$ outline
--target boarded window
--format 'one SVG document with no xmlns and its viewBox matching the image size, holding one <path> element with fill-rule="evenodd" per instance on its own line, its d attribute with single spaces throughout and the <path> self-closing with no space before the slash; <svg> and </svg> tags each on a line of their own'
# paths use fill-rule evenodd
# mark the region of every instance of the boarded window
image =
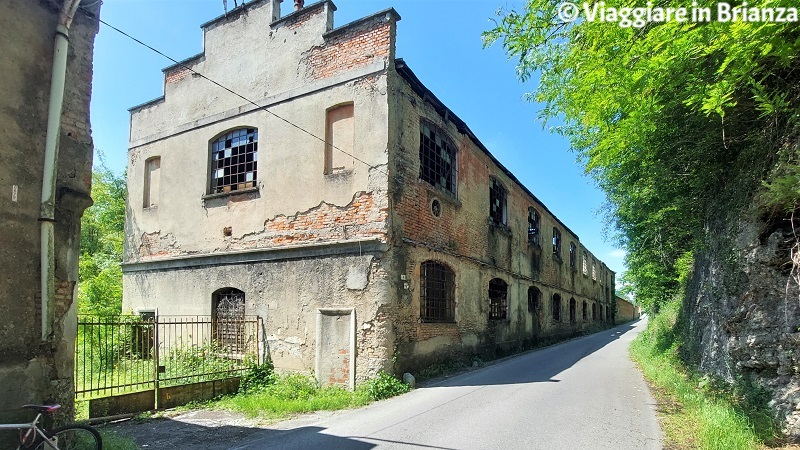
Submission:
<svg viewBox="0 0 800 450">
<path fill-rule="evenodd" d="M 503 320 L 507 319 L 507 311 L 508 307 L 507 294 L 507 284 L 502 279 L 496 278 L 489 281 L 489 319 L 494 320 Z"/>
<path fill-rule="evenodd" d="M 490 178 L 490 205 L 489 212 L 492 223 L 496 225 L 506 225 L 506 198 L 507 196 L 505 187 L 493 178 Z"/>
<path fill-rule="evenodd" d="M 531 207 L 528 210 L 528 242 L 533 245 L 540 246 L 540 216 L 537 210 Z"/>
<path fill-rule="evenodd" d="M 455 306 L 455 276 L 453 271 L 446 265 L 435 261 L 426 261 L 421 264 L 420 272 L 421 300 L 421 319 L 425 322 L 451 322 L 455 320 L 454 312 Z"/>
<path fill-rule="evenodd" d="M 420 164 L 420 179 L 442 190 L 455 194 L 456 188 L 457 171 L 455 146 L 445 136 L 443 132 L 432 125 L 423 121 L 420 125 L 420 146 L 419 150 Z"/>
<path fill-rule="evenodd" d="M 552 317 L 553 321 L 558 322 L 561 320 L 561 298 L 559 294 L 553 294 L 552 299 Z"/>
<path fill-rule="evenodd" d="M 160 180 L 160 167 L 161 165 L 160 158 L 159 156 L 148 158 L 145 162 L 145 174 L 143 196 L 143 207 L 146 208 L 157 206 L 159 202 Z"/>
<path fill-rule="evenodd" d="M 351 103 L 336 106 L 327 110 L 326 119 L 326 142 L 325 163 L 324 174 L 330 174 L 336 171 L 351 169 L 354 165 L 353 151 L 354 149 L 354 105 Z"/>
<path fill-rule="evenodd" d="M 211 143 L 211 160 L 210 193 L 219 193 L 240 190 L 256 186 L 257 174 L 258 146 L 258 131 L 254 128 L 243 128 L 229 132 Z"/>
<path fill-rule="evenodd" d="M 554 227 L 553 230 L 553 253 L 560 261 L 561 257 L 561 243 L 562 239 L 561 237 L 561 233 L 558 229 Z"/>
</svg>

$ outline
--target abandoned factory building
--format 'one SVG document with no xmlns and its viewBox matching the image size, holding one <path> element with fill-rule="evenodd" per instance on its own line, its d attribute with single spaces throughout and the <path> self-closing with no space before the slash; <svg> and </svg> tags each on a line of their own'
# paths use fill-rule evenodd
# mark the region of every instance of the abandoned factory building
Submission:
<svg viewBox="0 0 800 450">
<path fill-rule="evenodd" d="M 124 309 L 166 315 L 259 316 L 263 322 L 262 347 L 278 368 L 316 373 L 321 382 L 351 385 L 380 371 L 415 370 L 438 360 L 519 347 L 541 338 L 571 335 L 596 324 L 612 324 L 615 312 L 614 273 L 585 248 L 576 235 L 494 158 L 469 128 L 420 82 L 405 62 L 394 55 L 398 13 L 389 9 L 334 28 L 334 3 L 324 0 L 281 15 L 280 0 L 255 0 L 202 25 L 204 52 L 164 69 L 164 96 L 131 109 L 124 285 Z M 215 86 L 208 79 L 222 82 L 241 97 Z"/>
</svg>

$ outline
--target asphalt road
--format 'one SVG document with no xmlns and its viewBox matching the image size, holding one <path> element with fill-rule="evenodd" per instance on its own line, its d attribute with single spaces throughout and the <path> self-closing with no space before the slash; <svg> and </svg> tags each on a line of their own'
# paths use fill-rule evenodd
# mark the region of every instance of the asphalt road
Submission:
<svg viewBox="0 0 800 450">
<path fill-rule="evenodd" d="M 236 449 L 411 449 L 602 449 L 660 449 L 661 443 L 654 402 L 642 377 L 628 357 L 628 345 L 644 326 L 642 322 L 619 327 L 504 360 L 490 366 L 441 381 L 399 397 L 376 403 L 358 410 L 308 416 L 278 424 L 230 445 Z"/>
</svg>

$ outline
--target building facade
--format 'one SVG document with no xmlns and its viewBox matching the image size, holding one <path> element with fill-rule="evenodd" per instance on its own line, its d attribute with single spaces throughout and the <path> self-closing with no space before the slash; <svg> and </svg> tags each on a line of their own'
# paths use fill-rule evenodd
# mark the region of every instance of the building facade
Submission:
<svg viewBox="0 0 800 450">
<path fill-rule="evenodd" d="M 264 349 L 278 368 L 314 372 L 323 383 L 351 385 L 380 371 L 414 370 L 445 357 L 457 357 L 515 348 L 541 338 L 572 335 L 598 323 L 614 323 L 614 273 L 582 246 L 577 236 L 498 162 L 455 114 L 438 101 L 394 53 L 398 15 L 392 8 L 339 27 L 333 27 L 334 3 L 324 0 L 282 15 L 279 0 L 256 0 L 202 25 L 204 52 L 165 69 L 164 96 L 132 109 L 128 173 L 129 199 L 123 272 L 124 308 L 132 312 L 154 311 L 162 315 L 186 314 L 217 315 L 234 311 L 263 318 Z M 216 86 L 209 79 L 229 87 L 236 95 Z"/>
<path fill-rule="evenodd" d="M 77 2 L 48 0 L 9 1 L 0 1 L 0 42 L 4 43 L 0 57 L 0 162 L 0 222 L 4 230 L 0 246 L 0 266 L 4 267 L 0 281 L 0 307 L 3 319 L 0 329 L 0 422 L 30 416 L 19 407 L 27 403 L 58 403 L 62 405 L 58 420 L 69 420 L 73 412 L 73 364 L 76 324 L 76 292 L 81 214 L 90 204 L 92 149 L 89 116 L 94 38 L 98 30 L 98 2 L 74 12 L 74 16 L 64 12 Z M 45 163 L 48 146 L 54 143 L 57 150 L 54 178 L 48 177 Z M 54 70 L 54 48 L 67 37 L 68 46 L 63 54 L 67 62 Z M 0 435 L 0 448 L 19 440 L 16 432 Z M 49 133 L 48 115 L 60 118 L 60 127 L 53 127 L 54 133 Z M 63 92 L 63 102 L 59 109 L 51 95 L 51 84 L 56 86 L 54 98 Z M 43 274 L 42 253 L 52 255 L 44 259 L 52 277 Z M 58 70 L 66 71 L 63 86 L 55 81 Z M 52 237 L 51 245 L 41 246 L 43 233 Z M 48 226 L 53 232 L 42 232 Z"/>
</svg>

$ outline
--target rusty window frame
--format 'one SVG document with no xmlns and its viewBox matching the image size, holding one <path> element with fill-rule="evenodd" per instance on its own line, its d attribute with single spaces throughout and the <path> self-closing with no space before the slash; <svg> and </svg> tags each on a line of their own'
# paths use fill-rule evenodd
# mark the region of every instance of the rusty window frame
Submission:
<svg viewBox="0 0 800 450">
<path fill-rule="evenodd" d="M 258 130 L 254 128 L 239 128 L 226 133 L 212 142 L 211 149 L 210 193 L 215 194 L 251 188 L 256 186 L 257 178 L 258 143 Z"/>
<path fill-rule="evenodd" d="M 561 246 L 562 238 L 560 230 L 553 226 L 553 253 L 560 261 L 561 257 Z"/>
<path fill-rule="evenodd" d="M 508 317 L 508 285 L 503 279 L 495 278 L 490 281 L 488 286 L 489 302 L 489 320 L 506 320 Z"/>
<path fill-rule="evenodd" d="M 456 195 L 457 171 L 457 159 L 456 148 L 442 130 L 423 119 L 420 123 L 420 145 L 419 149 L 420 167 L 420 179 L 446 192 Z"/>
<path fill-rule="evenodd" d="M 507 192 L 505 187 L 498 181 L 494 178 L 490 176 L 490 202 L 489 213 L 492 223 L 496 225 L 506 225 L 507 221 Z"/>
<path fill-rule="evenodd" d="M 423 322 L 455 322 L 455 273 L 446 265 L 436 261 L 424 261 L 420 267 L 420 288 L 421 304 L 420 317 Z"/>
<path fill-rule="evenodd" d="M 576 266 L 577 248 L 575 243 L 574 242 L 570 242 L 569 254 L 570 260 L 570 267 L 575 270 Z"/>
<path fill-rule="evenodd" d="M 540 215 L 538 211 L 533 207 L 529 207 L 528 212 L 528 240 L 529 244 L 540 246 Z"/>
</svg>

